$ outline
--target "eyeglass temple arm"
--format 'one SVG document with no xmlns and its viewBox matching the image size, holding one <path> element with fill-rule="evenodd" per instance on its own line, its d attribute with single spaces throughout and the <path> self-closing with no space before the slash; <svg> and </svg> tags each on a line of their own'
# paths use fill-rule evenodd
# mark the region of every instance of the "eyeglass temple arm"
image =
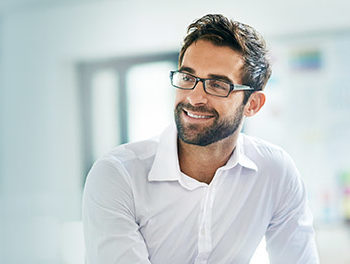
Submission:
<svg viewBox="0 0 350 264">
<path fill-rule="evenodd" d="M 254 88 L 250 87 L 251 86 L 236 84 L 232 84 L 231 89 L 234 90 L 238 90 L 236 89 L 243 90 L 254 90 Z"/>
</svg>

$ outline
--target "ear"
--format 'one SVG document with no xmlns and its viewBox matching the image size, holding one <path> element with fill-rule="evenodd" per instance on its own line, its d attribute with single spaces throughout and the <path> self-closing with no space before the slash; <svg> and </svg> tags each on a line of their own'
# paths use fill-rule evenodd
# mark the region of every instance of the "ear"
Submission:
<svg viewBox="0 0 350 264">
<path fill-rule="evenodd" d="M 264 93 L 261 91 L 257 91 L 252 94 L 251 95 L 249 99 L 244 108 L 244 115 L 248 117 L 250 117 L 256 114 L 262 107 L 265 103 L 266 98 Z"/>
</svg>

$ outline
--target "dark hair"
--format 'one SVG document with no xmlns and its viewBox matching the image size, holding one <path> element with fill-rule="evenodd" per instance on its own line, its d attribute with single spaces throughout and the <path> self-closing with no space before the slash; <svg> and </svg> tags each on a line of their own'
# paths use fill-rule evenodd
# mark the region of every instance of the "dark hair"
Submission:
<svg viewBox="0 0 350 264">
<path fill-rule="evenodd" d="M 243 84 L 253 87 L 254 91 L 250 91 L 245 91 L 244 104 L 246 103 L 253 92 L 259 90 L 263 90 L 271 74 L 271 69 L 267 54 L 266 45 L 264 40 L 260 34 L 253 28 L 240 22 L 230 20 L 222 15 L 218 14 L 208 14 L 197 20 L 188 26 L 187 34 L 179 55 L 179 65 L 181 65 L 185 52 L 191 44 L 199 40 L 207 40 L 218 46 L 229 46 L 234 50 L 240 52 L 244 61 L 241 78 Z"/>
</svg>

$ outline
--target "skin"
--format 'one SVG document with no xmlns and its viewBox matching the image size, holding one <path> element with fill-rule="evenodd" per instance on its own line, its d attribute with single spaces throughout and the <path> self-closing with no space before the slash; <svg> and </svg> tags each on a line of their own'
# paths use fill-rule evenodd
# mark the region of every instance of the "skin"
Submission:
<svg viewBox="0 0 350 264">
<path fill-rule="evenodd" d="M 244 118 L 255 115 L 265 103 L 265 96 L 263 92 L 258 91 L 253 93 L 246 104 L 243 109 L 243 116 L 239 126 L 235 132 L 229 136 L 221 140 L 205 146 L 189 144 L 178 138 L 178 153 L 180 168 L 183 173 L 201 182 L 209 184 L 212 180 L 217 169 L 225 165 L 235 148 L 240 130 L 243 124 Z M 213 124 L 215 118 L 211 111 L 214 110 L 218 113 L 218 118 L 222 119 L 233 120 L 238 113 L 239 115 L 239 109 L 242 104 L 244 95 L 243 91 L 237 91 L 233 92 L 226 98 L 221 98 L 206 94 L 200 81 L 193 90 L 186 90 L 176 89 L 175 107 L 180 103 L 187 105 L 189 104 L 194 107 L 201 107 L 208 110 L 208 112 L 202 111 L 195 112 L 191 109 L 184 108 L 179 117 L 187 130 L 186 135 L 190 138 L 195 136 L 209 126 Z M 241 72 L 244 61 L 240 54 L 229 47 L 225 46 L 217 46 L 206 40 L 199 40 L 188 47 L 184 55 L 182 63 L 179 68 L 181 70 L 202 78 L 213 78 L 213 76 L 221 76 L 232 83 L 241 84 Z M 188 112 L 195 115 L 205 116 L 207 118 L 195 118 L 188 116 Z"/>
</svg>

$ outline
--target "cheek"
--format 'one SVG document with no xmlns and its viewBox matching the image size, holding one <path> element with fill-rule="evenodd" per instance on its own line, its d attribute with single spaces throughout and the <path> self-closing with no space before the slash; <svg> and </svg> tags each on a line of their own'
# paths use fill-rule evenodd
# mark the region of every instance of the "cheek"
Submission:
<svg viewBox="0 0 350 264">
<path fill-rule="evenodd" d="M 225 116 L 230 117 L 234 116 L 238 113 L 237 112 L 241 106 L 241 102 L 238 100 L 233 102 L 232 101 L 228 102 L 223 102 L 220 104 L 215 105 L 215 108 L 221 116 Z"/>
<path fill-rule="evenodd" d="M 244 95 L 243 91 L 238 91 L 240 92 L 233 93 L 226 99 L 228 100 L 222 103 L 222 108 L 224 108 L 226 112 L 231 114 L 231 115 L 237 112 L 237 110 L 241 107 L 243 103 Z"/>
<path fill-rule="evenodd" d="M 185 98 L 184 93 L 185 92 L 179 89 L 176 89 L 175 96 L 175 102 L 174 100 L 175 104 L 174 103 L 175 107 L 179 104 L 177 103 L 183 102 Z"/>
</svg>

